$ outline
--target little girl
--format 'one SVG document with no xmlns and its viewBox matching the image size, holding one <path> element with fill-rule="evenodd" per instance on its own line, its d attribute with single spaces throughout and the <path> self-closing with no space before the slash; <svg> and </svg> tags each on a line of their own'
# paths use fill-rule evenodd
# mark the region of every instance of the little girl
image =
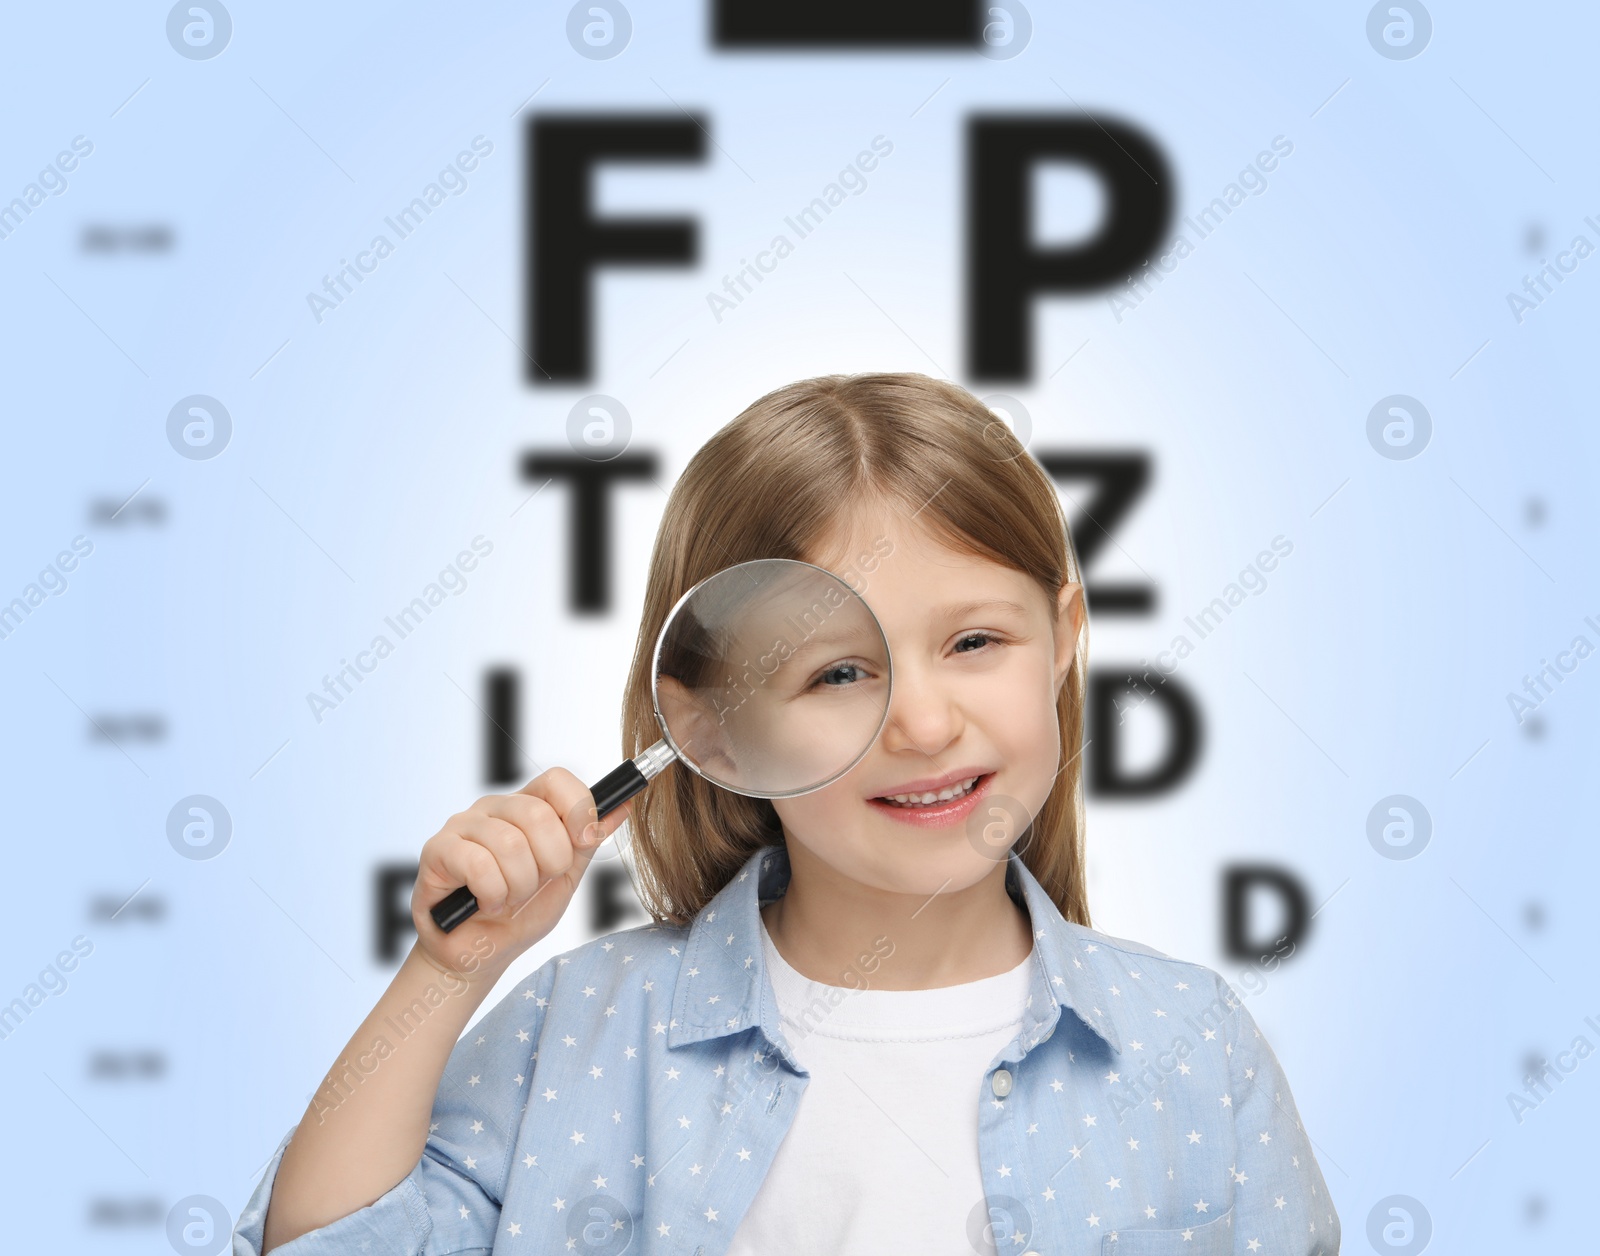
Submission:
<svg viewBox="0 0 1600 1256">
<path fill-rule="evenodd" d="M 799 558 L 850 580 L 881 623 L 894 667 L 887 719 L 865 758 L 820 791 L 770 802 L 721 789 L 679 764 L 599 822 L 585 783 L 554 767 L 515 794 L 481 798 L 423 845 L 412 907 L 418 942 L 269 1164 L 234 1233 L 234 1253 L 671 1253 L 677 1256 L 1072 1254 L 1309 1256 L 1339 1251 L 1340 1223 L 1280 1065 L 1247 1010 L 1216 971 L 1090 929 L 1084 882 L 1081 759 L 1088 626 L 1082 585 L 1055 486 L 1002 422 L 959 386 L 907 373 L 821 376 L 769 392 L 711 438 L 674 485 L 655 545 L 623 718 L 625 753 L 636 756 L 660 737 L 652 706 L 653 644 L 685 591 L 723 567 L 759 558 Z M 462 1037 L 462 1031 L 501 975 L 558 923 L 599 843 L 627 819 L 635 888 L 655 923 L 611 933 L 546 960 Z M 449 935 L 435 927 L 428 909 L 464 883 L 481 909 Z M 820 669 L 818 683 L 849 683 L 862 664 L 845 657 Z"/>
</svg>

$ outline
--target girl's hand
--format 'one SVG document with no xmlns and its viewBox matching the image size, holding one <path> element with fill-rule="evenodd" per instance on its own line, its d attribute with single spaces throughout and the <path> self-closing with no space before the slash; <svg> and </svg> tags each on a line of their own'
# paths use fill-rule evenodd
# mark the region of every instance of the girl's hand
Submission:
<svg viewBox="0 0 1600 1256">
<path fill-rule="evenodd" d="M 436 967 L 462 975 L 463 956 L 474 956 L 469 980 L 497 979 L 517 956 L 549 934 L 562 917 L 598 845 L 631 815 L 632 800 L 597 821 L 593 797 L 584 782 L 558 766 L 543 773 L 515 794 L 484 796 L 466 810 L 450 817 L 441 830 L 425 843 L 411 901 L 419 948 Z M 437 928 L 429 910 L 461 884 L 466 885 L 480 904 L 477 912 L 449 934 Z"/>
</svg>

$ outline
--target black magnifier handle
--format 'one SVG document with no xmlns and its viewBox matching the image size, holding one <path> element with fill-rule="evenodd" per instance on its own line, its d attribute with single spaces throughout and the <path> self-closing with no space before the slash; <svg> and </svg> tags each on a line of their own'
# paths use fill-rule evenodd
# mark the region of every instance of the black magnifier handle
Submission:
<svg viewBox="0 0 1600 1256">
<path fill-rule="evenodd" d="M 634 759 L 626 761 L 591 787 L 599 819 L 604 817 L 644 789 L 646 783 L 677 757 L 667 741 L 662 739 Z M 431 916 L 440 930 L 448 933 L 478 911 L 478 902 L 468 887 L 462 886 L 453 891 L 430 909 Z"/>
</svg>

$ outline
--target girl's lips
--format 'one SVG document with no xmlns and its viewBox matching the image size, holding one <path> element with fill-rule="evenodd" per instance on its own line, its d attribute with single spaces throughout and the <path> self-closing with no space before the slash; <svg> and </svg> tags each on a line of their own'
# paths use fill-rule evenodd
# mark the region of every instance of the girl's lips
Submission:
<svg viewBox="0 0 1600 1256">
<path fill-rule="evenodd" d="M 991 772 L 980 777 L 969 792 L 960 798 L 921 806 L 907 807 L 896 806 L 875 798 L 867 800 L 869 806 L 897 821 L 919 827 L 948 827 L 962 822 L 975 808 L 988 789 L 996 773 Z"/>
</svg>

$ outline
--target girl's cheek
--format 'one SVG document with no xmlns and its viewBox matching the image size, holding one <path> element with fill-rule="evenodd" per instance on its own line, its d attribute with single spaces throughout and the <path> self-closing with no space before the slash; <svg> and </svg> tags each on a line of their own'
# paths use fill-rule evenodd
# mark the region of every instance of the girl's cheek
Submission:
<svg viewBox="0 0 1600 1256">
<path fill-rule="evenodd" d="M 1019 724 L 1031 731 L 1055 720 L 1057 693 L 1051 668 L 1047 665 L 1042 671 L 1031 666 L 1011 669 L 1003 674 L 997 673 L 989 690 L 991 700 L 986 700 L 985 707 L 989 718 L 1003 727 L 1016 728 Z M 1022 739 L 1013 734 L 1014 741 Z"/>
<path fill-rule="evenodd" d="M 1000 699 L 990 716 L 989 727 L 996 748 L 1006 765 L 1022 779 L 1041 774 L 1047 781 L 1052 778 L 1059 764 L 1060 738 L 1052 667 L 1047 663 L 1042 670 L 1031 666 L 1015 668 L 1004 686 L 997 686 L 996 697 Z"/>
</svg>

